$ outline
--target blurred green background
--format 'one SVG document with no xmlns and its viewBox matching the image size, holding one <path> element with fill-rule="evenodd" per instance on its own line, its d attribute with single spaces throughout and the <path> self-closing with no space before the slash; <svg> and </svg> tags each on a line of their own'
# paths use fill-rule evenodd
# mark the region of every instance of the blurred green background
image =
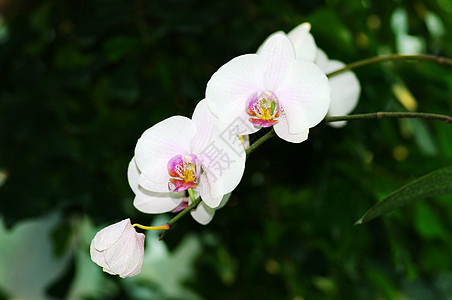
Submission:
<svg viewBox="0 0 452 300">
<path fill-rule="evenodd" d="M 452 57 L 452 2 L 448 0 L 270 1 L 129 0 L 57 1 L 1 0 L 0 8 L 0 298 L 49 299 L 452 299 L 452 197 L 448 195 L 419 201 L 415 204 L 361 226 L 352 226 L 366 210 L 402 185 L 430 171 L 452 164 L 452 125 L 436 121 L 402 120 L 352 121 L 342 130 L 320 125 L 312 129 L 308 142 L 294 145 L 274 138 L 255 151 L 248 161 L 244 177 L 227 206 L 218 211 L 211 224 L 202 227 L 188 216 L 181 220 L 162 242 L 157 242 L 155 234 L 148 234 L 143 273 L 133 278 L 123 279 L 103 273 L 89 258 L 89 244 L 97 230 L 128 217 L 143 224 L 163 224 L 169 216 L 143 215 L 132 206 L 133 194 L 128 185 L 126 170 L 137 140 L 145 129 L 172 115 L 191 116 L 196 103 L 204 97 L 205 86 L 211 75 L 223 64 L 238 55 L 255 52 L 268 35 L 279 30 L 289 31 L 301 22 L 310 21 L 316 42 L 330 57 L 347 63 L 376 55 L 392 53 L 424 53 Z M 415 100 L 417 111 L 448 114 L 452 112 L 452 69 L 434 63 L 419 62 L 389 62 L 356 69 L 363 90 L 355 113 L 414 109 L 405 102 Z"/>
</svg>

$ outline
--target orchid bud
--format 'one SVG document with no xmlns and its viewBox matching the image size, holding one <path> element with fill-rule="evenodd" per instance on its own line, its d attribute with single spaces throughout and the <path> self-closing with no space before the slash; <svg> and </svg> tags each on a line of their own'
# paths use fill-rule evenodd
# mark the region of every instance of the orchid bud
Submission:
<svg viewBox="0 0 452 300">
<path fill-rule="evenodd" d="M 123 278 L 134 276 L 141 272 L 144 255 L 144 243 L 145 235 L 142 233 L 137 233 L 131 224 L 130 219 L 126 219 L 109 226 L 99 231 L 91 242 L 90 251 L 92 261 L 102 267 L 104 272 L 114 275 L 118 275 Z"/>
</svg>

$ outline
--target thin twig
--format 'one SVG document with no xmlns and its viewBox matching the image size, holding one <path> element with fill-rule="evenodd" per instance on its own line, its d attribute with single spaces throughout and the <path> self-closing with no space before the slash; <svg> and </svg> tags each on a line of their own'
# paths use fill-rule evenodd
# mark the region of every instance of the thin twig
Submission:
<svg viewBox="0 0 452 300">
<path fill-rule="evenodd" d="M 393 54 L 388 55 L 377 56 L 361 60 L 348 64 L 342 68 L 332 72 L 325 75 L 330 78 L 348 70 L 354 69 L 360 67 L 376 63 L 388 61 L 401 60 L 424 60 L 431 61 L 450 66 L 452 67 L 452 60 L 446 57 L 442 57 L 431 55 L 409 55 Z"/>
<path fill-rule="evenodd" d="M 358 114 L 342 116 L 336 116 L 326 117 L 323 122 L 328 123 L 340 121 L 361 120 L 371 119 L 390 118 L 413 118 L 422 119 L 437 120 L 442 121 L 448 123 L 452 123 L 452 117 L 447 115 L 434 114 L 430 113 L 403 112 L 375 112 L 377 113 L 372 113 Z"/>
<path fill-rule="evenodd" d="M 247 149 L 246 150 L 246 156 L 248 157 L 251 152 L 253 151 L 263 143 L 274 136 L 275 134 L 273 127 L 272 128 L 270 131 L 260 138 L 255 142 Z"/>
</svg>

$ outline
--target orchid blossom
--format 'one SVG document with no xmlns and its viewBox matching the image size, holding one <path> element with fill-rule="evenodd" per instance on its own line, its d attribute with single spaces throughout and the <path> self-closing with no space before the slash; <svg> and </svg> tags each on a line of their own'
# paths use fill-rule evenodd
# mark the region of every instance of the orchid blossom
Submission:
<svg viewBox="0 0 452 300">
<path fill-rule="evenodd" d="M 183 192 L 191 189 L 204 200 L 192 215 L 202 214 L 213 216 L 213 212 L 209 208 L 216 209 L 225 200 L 224 196 L 232 191 L 239 183 L 244 171 L 245 157 L 245 152 L 237 136 L 229 134 L 228 128 L 222 128 L 217 125 L 217 119 L 207 107 L 206 100 L 199 102 L 191 119 L 181 116 L 173 116 L 158 123 L 144 132 L 138 141 L 135 150 L 135 163 L 136 169 L 129 167 L 129 181 L 136 195 L 135 206 L 146 212 L 156 212 L 169 211 L 177 208 L 185 199 Z M 200 223 L 208 222 L 206 218 L 199 218 Z"/>
<path fill-rule="evenodd" d="M 295 49 L 289 39 L 283 33 L 277 33 L 268 38 L 257 54 L 250 54 L 242 55 L 233 59 L 224 65 L 212 76 L 207 85 L 206 98 L 210 110 L 225 124 L 233 124 L 237 119 L 241 121 L 241 130 L 239 134 L 250 134 L 256 132 L 263 127 L 273 127 L 277 135 L 286 141 L 298 143 L 307 139 L 309 129 L 320 123 L 327 113 L 330 101 L 330 94 L 327 77 L 314 63 L 301 59 L 296 59 Z"/>
<path fill-rule="evenodd" d="M 331 93 L 331 101 L 327 116 L 339 116 L 349 114 L 357 105 L 361 89 L 359 81 L 356 76 L 352 71 L 347 71 L 330 78 L 329 82 Z M 321 70 L 327 74 L 340 69 L 346 65 L 344 63 L 336 60 L 329 60 L 325 52 L 316 46 L 314 39 L 310 33 L 310 23 L 302 23 L 287 34 L 288 38 L 292 41 L 298 58 L 300 58 L 315 62 L 315 64 L 319 66 Z M 333 127 L 341 127 L 345 125 L 347 121 L 341 121 L 327 124 Z"/>
<path fill-rule="evenodd" d="M 167 212 L 178 212 L 184 209 L 191 204 L 191 200 L 185 191 L 181 192 L 168 192 L 162 193 L 147 191 L 138 184 L 138 179 L 141 173 L 137 166 L 134 158 L 133 157 L 129 164 L 128 171 L 128 180 L 131 188 L 135 195 L 135 198 L 133 204 L 139 211 L 150 214 L 155 214 Z M 227 202 L 231 194 L 229 193 L 224 195 L 218 208 L 209 208 L 203 201 L 194 209 L 190 211 L 193 218 L 200 224 L 205 225 L 211 221 L 214 215 L 216 210 L 224 206 Z M 195 197 L 199 196 L 196 192 Z"/>
<path fill-rule="evenodd" d="M 109 226 L 103 229 L 96 234 L 90 245 L 90 253 L 92 261 L 102 267 L 104 272 L 114 275 L 118 275 L 123 278 L 134 276 L 141 272 L 144 255 L 144 245 L 145 235 L 142 233 L 137 233 L 131 224 L 130 219 L 126 219 Z"/>
</svg>

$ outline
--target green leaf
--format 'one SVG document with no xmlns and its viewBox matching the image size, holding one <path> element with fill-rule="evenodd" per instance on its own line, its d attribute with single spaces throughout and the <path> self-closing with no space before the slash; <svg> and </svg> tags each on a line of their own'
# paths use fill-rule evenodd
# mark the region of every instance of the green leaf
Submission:
<svg viewBox="0 0 452 300">
<path fill-rule="evenodd" d="M 362 224 L 391 211 L 411 203 L 419 199 L 450 193 L 452 192 L 452 166 L 448 166 L 434 171 L 423 176 L 402 187 L 374 206 L 367 211 L 355 224 L 356 225 Z"/>
<path fill-rule="evenodd" d="M 69 263 L 70 253 L 67 253 L 63 256 L 57 257 L 53 254 L 54 250 L 51 238 L 51 233 L 54 227 L 59 223 L 61 217 L 58 213 L 53 213 L 37 219 L 32 219 L 18 223 L 12 230 L 7 231 L 1 218 L 0 221 L 0 288 L 12 298 L 31 299 L 48 299 L 46 292 L 46 288 L 61 276 Z"/>
</svg>

